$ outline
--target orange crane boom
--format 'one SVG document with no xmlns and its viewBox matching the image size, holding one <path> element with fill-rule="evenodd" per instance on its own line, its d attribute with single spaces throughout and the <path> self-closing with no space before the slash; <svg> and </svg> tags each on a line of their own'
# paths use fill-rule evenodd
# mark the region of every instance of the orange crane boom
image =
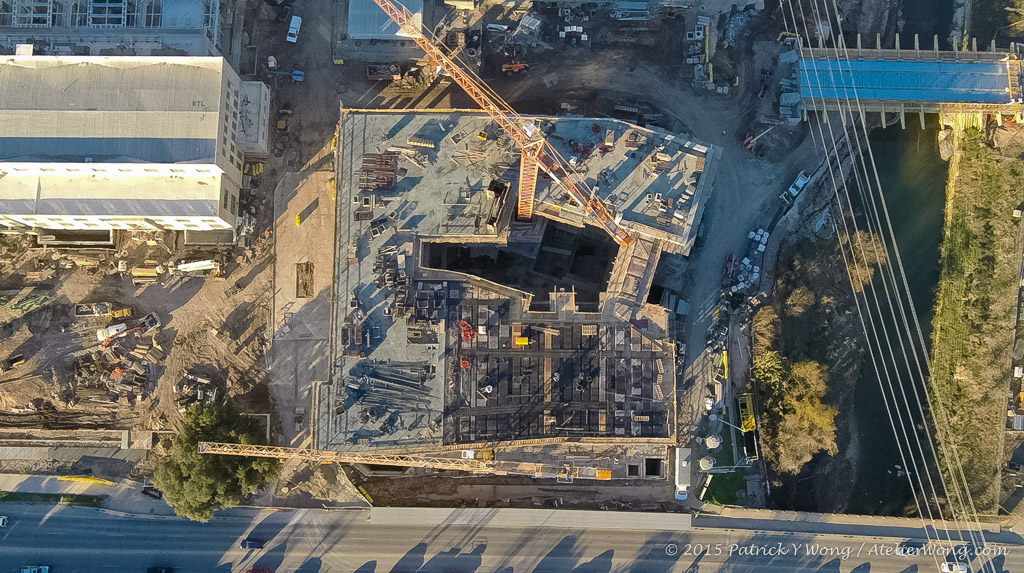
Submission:
<svg viewBox="0 0 1024 573">
<path fill-rule="evenodd" d="M 616 222 L 603 202 L 543 136 L 537 126 L 520 116 L 494 92 L 481 85 L 448 54 L 430 40 L 415 23 L 412 13 L 404 6 L 391 0 L 373 0 L 377 5 L 393 20 L 406 35 L 413 39 L 429 58 L 443 69 L 520 147 L 521 153 L 519 192 L 517 212 L 520 219 L 528 220 L 532 217 L 538 169 L 543 169 L 554 181 L 565 189 L 571 199 L 580 205 L 588 215 L 596 220 L 620 246 L 628 245 L 632 240 L 624 228 Z"/>
<path fill-rule="evenodd" d="M 417 467 L 463 471 L 484 474 L 606 480 L 612 479 L 610 470 L 583 466 L 557 466 L 548 464 L 459 458 L 427 454 L 386 454 L 362 451 L 356 452 L 326 451 L 285 447 L 211 442 L 199 442 L 198 447 L 199 453 L 283 459 L 298 459 L 322 463 L 358 463 L 407 467 Z"/>
</svg>

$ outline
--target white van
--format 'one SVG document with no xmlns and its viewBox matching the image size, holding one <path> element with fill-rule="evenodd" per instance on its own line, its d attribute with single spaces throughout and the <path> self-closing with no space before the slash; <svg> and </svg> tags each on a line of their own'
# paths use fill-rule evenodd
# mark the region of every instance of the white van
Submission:
<svg viewBox="0 0 1024 573">
<path fill-rule="evenodd" d="M 293 15 L 291 19 L 288 32 L 286 38 L 287 42 L 296 43 L 297 39 L 300 29 L 302 21 L 299 16 Z"/>
</svg>

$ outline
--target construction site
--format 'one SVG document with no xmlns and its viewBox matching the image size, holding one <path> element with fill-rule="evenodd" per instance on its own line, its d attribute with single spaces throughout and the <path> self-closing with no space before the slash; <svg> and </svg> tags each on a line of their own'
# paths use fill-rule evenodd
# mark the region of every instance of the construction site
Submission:
<svg viewBox="0 0 1024 573">
<path fill-rule="evenodd" d="M 520 148 L 485 114 L 470 112 L 342 111 L 337 152 L 336 241 L 332 312 L 331 378 L 315 388 L 313 434 L 315 449 L 327 452 L 445 452 L 474 456 L 483 451 L 501 461 L 601 467 L 611 479 L 666 477 L 669 446 L 676 444 L 676 300 L 669 289 L 689 252 L 714 173 L 713 148 L 664 131 L 606 119 L 528 117 L 589 193 L 579 201 L 551 176 L 524 182 Z M 603 221 L 588 208 L 598 202 L 608 215 Z M 524 191 L 534 187 L 532 205 Z"/>
<path fill-rule="evenodd" d="M 265 152 L 230 158 L 240 191 L 210 202 L 235 229 L 103 233 L 103 244 L 68 244 L 62 231 L 19 245 L 3 279 L 11 287 L 10 342 L 0 347 L 0 404 L 19 429 L 0 437 L 0 446 L 80 445 L 109 458 L 141 463 L 191 404 L 229 401 L 248 415 L 267 418 L 265 447 L 206 443 L 203 452 L 355 464 L 349 477 L 466 477 L 446 471 L 518 478 L 617 480 L 631 492 L 601 495 L 617 504 L 656 484 L 658 502 L 670 501 L 674 448 L 692 440 L 706 381 L 687 372 L 704 334 L 690 313 L 688 286 L 704 267 L 694 266 L 724 149 L 714 130 L 714 145 L 687 134 L 657 105 L 620 94 L 596 104 L 558 95 L 563 115 L 519 115 L 474 73 L 528 85 L 526 55 L 539 64 L 596 40 L 618 44 L 643 31 L 651 14 L 601 13 L 601 23 L 579 8 L 565 13 L 544 4 L 507 31 L 457 18 L 444 24 L 455 32 L 432 40 L 409 27 L 438 22 L 438 6 L 424 5 L 422 15 L 382 0 L 351 5 L 333 32 L 351 34 L 335 50 L 384 54 L 325 72 L 311 27 L 328 20 L 301 10 L 307 26 L 298 43 L 276 32 L 292 7 L 249 6 L 254 37 L 274 36 L 239 64 L 243 87 L 260 78 L 272 86 L 270 137 Z M 346 75 L 345 103 L 371 82 L 367 103 L 407 90 L 386 104 L 327 107 L 339 73 Z M 696 55 L 707 20 L 689 20 L 685 35 Z M 757 169 L 729 169 L 722 178 L 764 183 Z M 7 468 L 36 472 L 35 461 L 1 462 Z M 532 489 L 552 484 L 525 479 L 504 484 Z M 80 450 L 59 471 L 81 471 Z M 30 452 L 36 461 L 55 454 L 45 448 Z M 396 38 L 359 37 L 368 28 Z M 301 480 L 305 467 L 280 481 Z M 435 100 L 435 91 L 462 91 Z M 739 159 L 747 165 L 753 140 Z M 42 348 L 66 348 L 60 357 Z M 437 502 L 450 503 L 440 487 Z"/>
</svg>

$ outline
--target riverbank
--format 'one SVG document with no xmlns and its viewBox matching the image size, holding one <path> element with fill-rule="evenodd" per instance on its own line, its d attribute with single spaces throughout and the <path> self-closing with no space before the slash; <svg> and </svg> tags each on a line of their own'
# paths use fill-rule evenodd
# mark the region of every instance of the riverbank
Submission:
<svg viewBox="0 0 1024 573">
<path fill-rule="evenodd" d="M 1024 172 L 1024 161 L 1018 158 L 1024 151 L 1024 142 L 1003 147 L 990 147 L 991 138 L 974 128 L 967 128 L 952 160 L 948 185 L 943 239 L 940 253 L 941 269 L 932 324 L 932 364 L 929 382 L 932 417 L 944 455 L 953 448 L 957 455 L 942 458 L 941 469 L 948 479 L 951 469 L 959 474 L 961 464 L 976 512 L 992 514 L 998 509 L 1008 380 L 1010 372 L 1020 254 L 1017 222 L 1010 214 L 1022 201 L 1020 182 Z"/>
</svg>

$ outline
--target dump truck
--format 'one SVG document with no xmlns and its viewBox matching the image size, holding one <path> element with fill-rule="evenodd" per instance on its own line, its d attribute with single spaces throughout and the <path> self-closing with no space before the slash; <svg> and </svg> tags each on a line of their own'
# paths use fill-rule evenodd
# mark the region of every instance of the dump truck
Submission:
<svg viewBox="0 0 1024 573">
<path fill-rule="evenodd" d="M 401 79 L 401 68 L 396 64 L 369 64 L 367 67 L 367 78 L 372 81 L 391 81 Z"/>
<path fill-rule="evenodd" d="M 122 323 L 118 323 L 105 328 L 97 329 L 96 333 L 97 341 L 101 343 L 127 330 L 128 328 L 126 324 Z"/>
<path fill-rule="evenodd" d="M 115 309 L 112 303 L 106 302 L 99 302 L 95 303 L 84 303 L 76 304 L 74 313 L 76 318 L 96 317 L 101 317 L 126 318 L 132 316 L 132 309 L 127 307 Z"/>
<path fill-rule="evenodd" d="M 75 304 L 75 317 L 109 316 L 112 311 L 112 304 L 108 302 L 98 302 L 96 303 L 91 303 Z"/>
</svg>

